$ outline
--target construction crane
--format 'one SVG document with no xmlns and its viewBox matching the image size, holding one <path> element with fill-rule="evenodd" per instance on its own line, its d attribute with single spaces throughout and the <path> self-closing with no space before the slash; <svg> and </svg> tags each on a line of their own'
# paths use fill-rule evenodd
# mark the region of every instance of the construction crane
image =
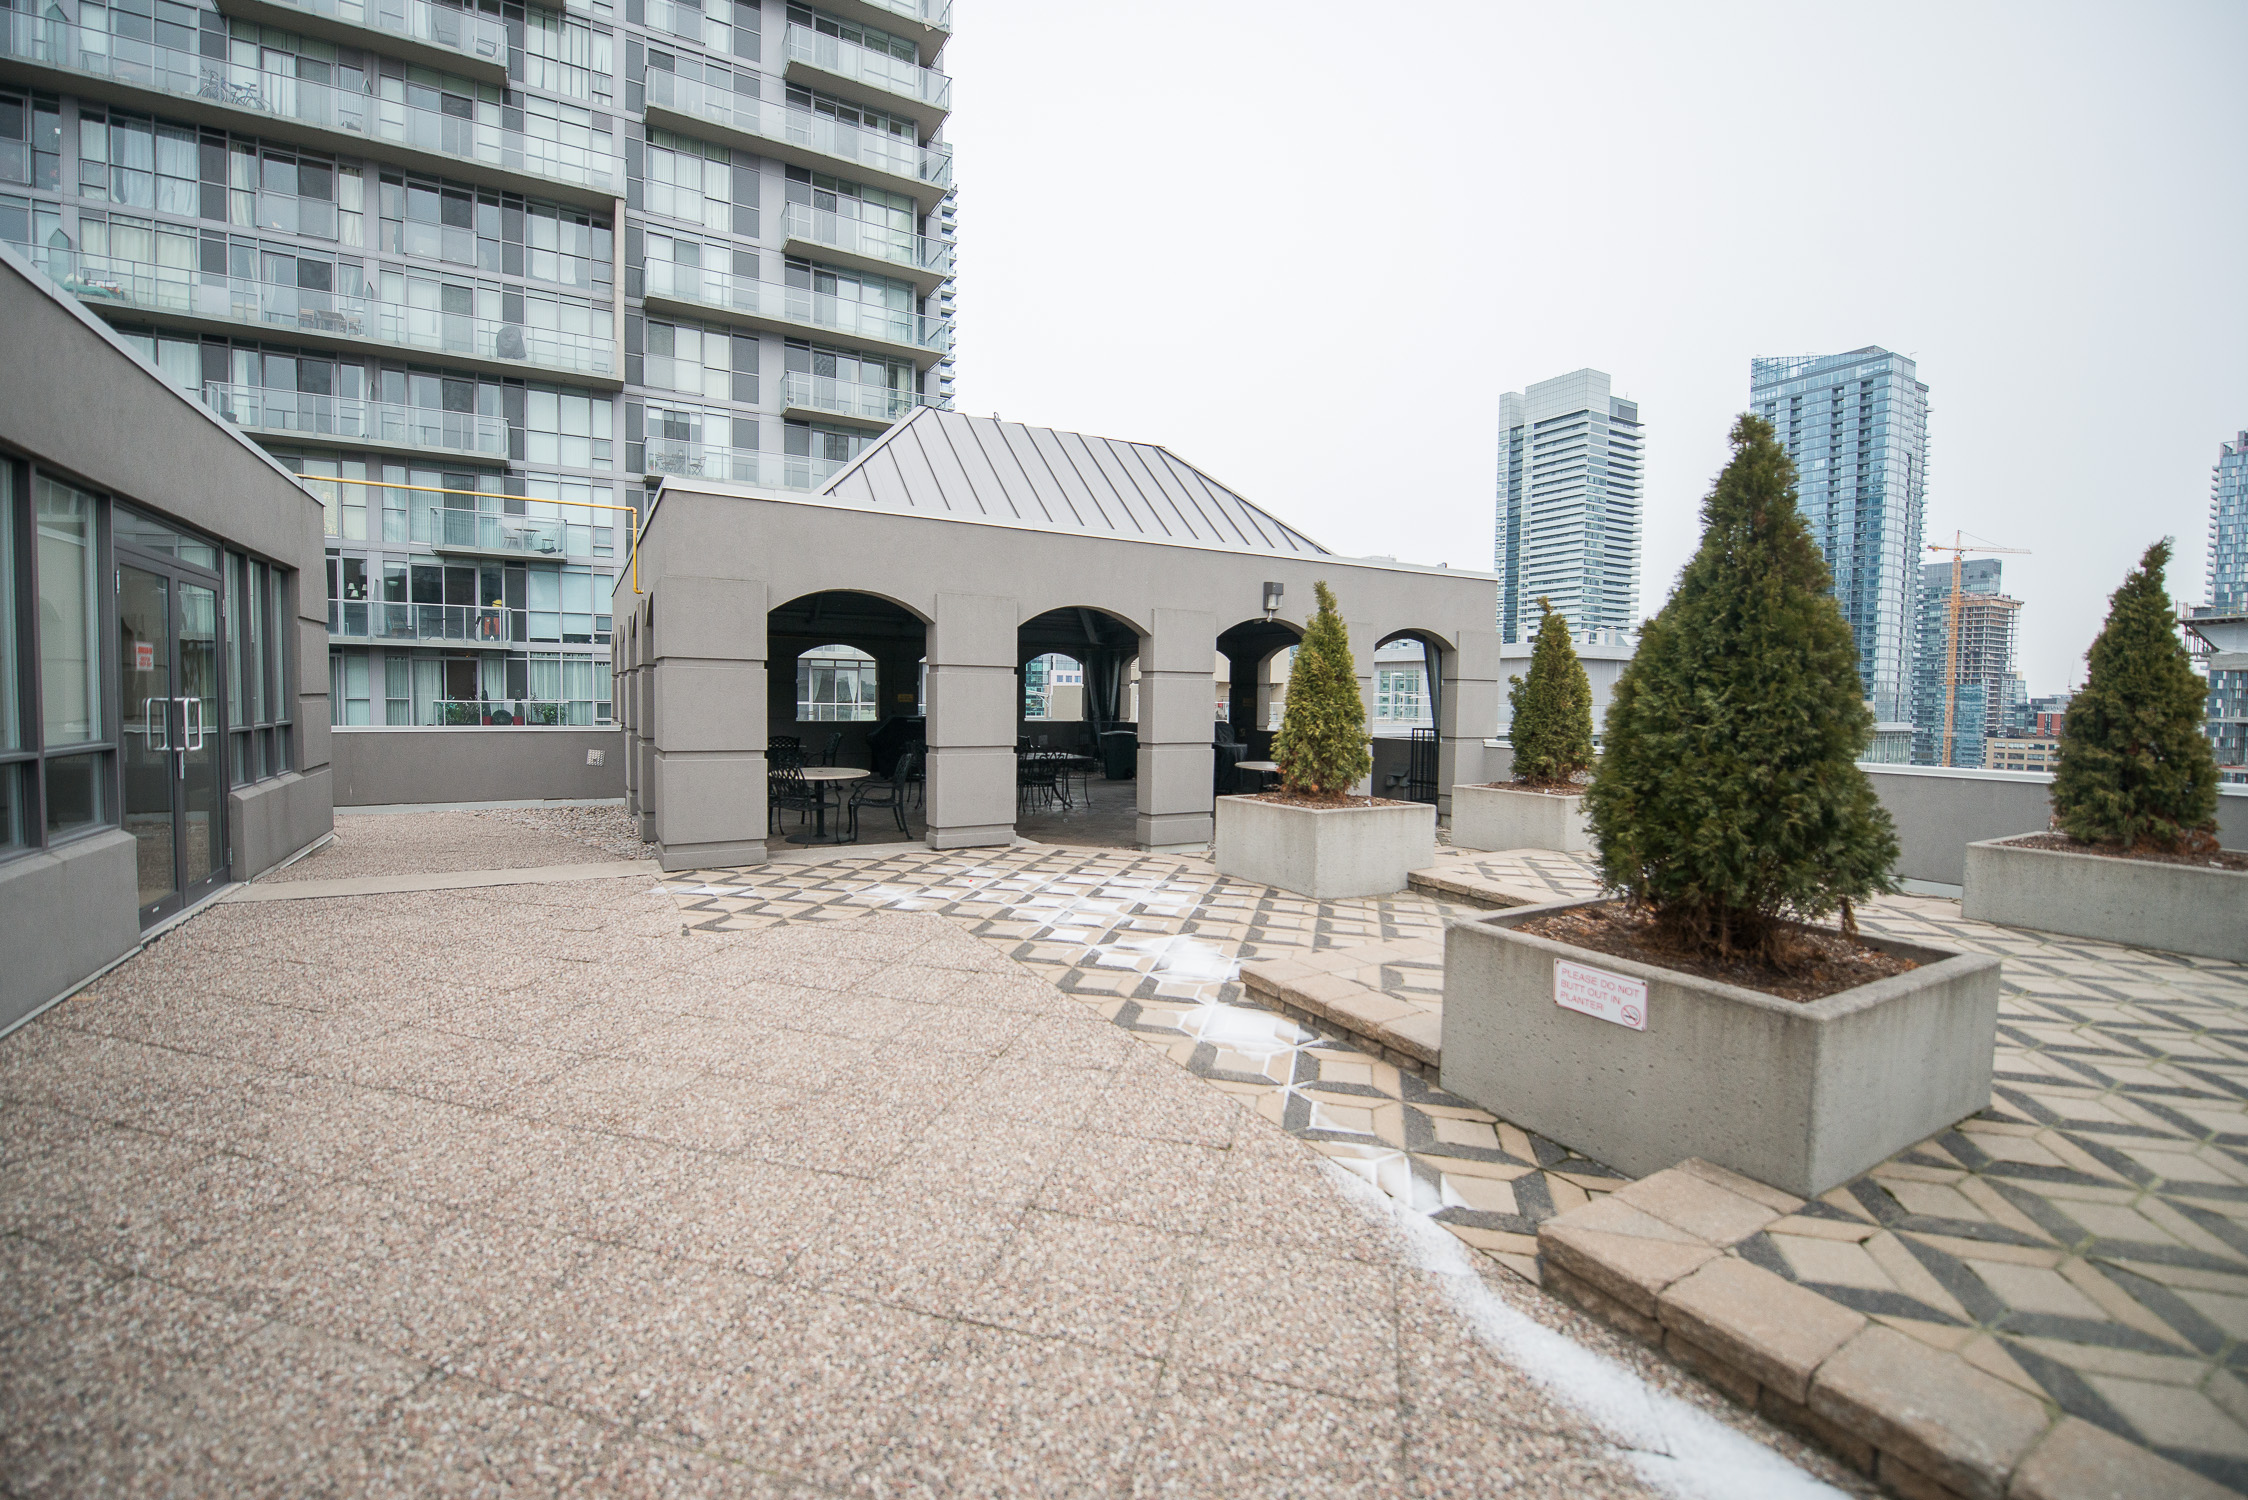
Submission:
<svg viewBox="0 0 2248 1500">
<path fill-rule="evenodd" d="M 1964 532 L 1955 530 L 1954 544 L 1926 544 L 1928 551 L 1951 553 L 1951 586 L 1947 606 L 1947 654 L 1946 691 L 1941 764 L 1950 766 L 1954 749 L 1954 716 L 1958 683 L 1958 664 L 1961 608 L 1964 600 L 1962 588 L 1962 561 L 1967 552 L 2014 555 L 2030 555 L 2029 550 L 1981 545 L 1971 548 L 1964 547 Z"/>
</svg>

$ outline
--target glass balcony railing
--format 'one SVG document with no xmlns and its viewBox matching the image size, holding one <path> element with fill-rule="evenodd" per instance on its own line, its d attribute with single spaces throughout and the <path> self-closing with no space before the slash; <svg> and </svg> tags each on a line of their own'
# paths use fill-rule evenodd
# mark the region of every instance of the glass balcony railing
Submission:
<svg viewBox="0 0 2248 1500">
<path fill-rule="evenodd" d="M 464 727 L 481 726 L 504 727 L 537 726 L 556 727 L 585 726 L 610 723 L 612 706 L 606 701 L 562 701 L 525 699 L 465 700 L 440 699 L 434 701 L 435 724 L 440 727 Z"/>
<path fill-rule="evenodd" d="M 279 436 L 311 436 L 480 455 L 503 461 L 509 451 L 506 419 L 472 413 L 439 411 L 371 400 L 272 390 L 246 385 L 209 382 L 203 387 L 204 404 L 246 430 Z"/>
<path fill-rule="evenodd" d="M 787 408 L 816 411 L 848 418 L 889 424 L 910 415 L 915 407 L 932 403 L 918 392 L 842 381 L 834 377 L 790 370 L 784 376 L 784 404 Z"/>
<path fill-rule="evenodd" d="M 329 630 L 332 637 L 381 642 L 462 642 L 498 646 L 528 641 L 527 611 L 469 605 L 446 605 L 330 599 L 329 604 Z"/>
<path fill-rule="evenodd" d="M 744 450 L 690 440 L 649 438 L 642 472 L 711 479 L 771 488 L 812 489 L 824 483 L 843 468 L 848 461 Z"/>
<path fill-rule="evenodd" d="M 496 514 L 439 507 L 428 508 L 428 541 L 437 548 L 511 553 L 558 559 L 565 555 L 567 542 L 565 523 L 561 520 Z"/>
<path fill-rule="evenodd" d="M 791 108 L 779 99 L 766 99 L 714 86 L 651 67 L 645 75 L 646 103 L 766 140 L 792 145 L 887 174 L 948 189 L 952 181 L 952 150 L 942 142 L 925 145 L 881 131 L 862 128 L 812 111 Z"/>
<path fill-rule="evenodd" d="M 498 19 L 425 0 L 269 0 L 276 5 L 450 51 L 505 69 L 508 60 L 506 28 Z"/>
<path fill-rule="evenodd" d="M 935 29 L 949 34 L 952 30 L 951 18 L 952 0 L 864 0 L 867 4 L 900 17 L 925 24 Z"/>
<path fill-rule="evenodd" d="M 486 100 L 462 101 L 468 112 L 453 113 L 446 95 L 398 80 L 382 80 L 384 90 L 400 90 L 398 98 L 352 91 L 18 11 L 5 11 L 5 52 L 16 59 L 185 98 L 194 98 L 267 117 L 276 117 L 608 194 L 622 190 L 623 172 L 608 130 L 594 127 L 589 111 L 534 98 L 521 107 Z"/>
<path fill-rule="evenodd" d="M 832 332 L 840 336 L 907 346 L 941 356 L 949 348 L 951 328 L 945 320 L 902 309 L 870 304 L 781 283 L 713 269 L 652 260 L 645 265 L 645 296 L 665 297 L 732 312 L 783 320 Z"/>
<path fill-rule="evenodd" d="M 916 101 L 941 111 L 949 109 L 950 78 L 944 74 L 864 46 L 799 25 L 790 25 L 785 36 L 788 58 L 902 98 Z"/>
<path fill-rule="evenodd" d="M 945 241 L 882 226 L 803 203 L 786 203 L 785 232 L 789 238 L 943 277 L 952 274 L 954 247 Z"/>
<path fill-rule="evenodd" d="M 18 245 L 14 247 L 69 291 L 86 301 L 273 329 L 278 328 L 580 374 L 608 376 L 616 370 L 614 345 L 604 337 L 381 301 L 369 297 L 308 289 L 59 249 Z"/>
</svg>

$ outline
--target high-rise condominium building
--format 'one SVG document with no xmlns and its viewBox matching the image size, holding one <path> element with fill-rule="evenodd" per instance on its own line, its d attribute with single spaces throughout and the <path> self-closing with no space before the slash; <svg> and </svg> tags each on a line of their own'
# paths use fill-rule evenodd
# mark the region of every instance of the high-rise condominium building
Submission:
<svg viewBox="0 0 2248 1500">
<path fill-rule="evenodd" d="M 1616 642 L 1637 624 L 1642 522 L 1644 438 L 1637 402 L 1612 396 L 1609 374 L 1583 369 L 1501 396 L 1501 443 L 1494 567 L 1501 576 L 1497 619 L 1503 642 L 1526 641 L 1536 634 L 1541 596 L 1567 617 L 1579 639 Z"/>
<path fill-rule="evenodd" d="M 125 0 L 113 5 L 0 11 L 0 233 L 111 322 L 170 378 L 239 426 L 326 496 L 334 721 L 347 726 L 602 724 L 609 721 L 608 602 L 646 474 L 672 472 L 780 487 L 817 485 L 916 404 L 949 404 L 953 199 L 941 52 L 950 34 L 950 0 L 480 0 Z"/>
<path fill-rule="evenodd" d="M 2235 441 L 2222 443 L 2212 477 L 2205 604 L 2189 612 L 2188 627 L 2208 665 L 2210 685 L 2205 719 L 2216 757 L 2226 780 L 2248 780 L 2248 431 L 2241 431 Z"/>
<path fill-rule="evenodd" d="M 1800 507 L 1833 573 L 1835 594 L 1855 634 L 1864 691 L 1878 721 L 1871 759 L 1903 760 L 1909 747 L 1927 457 L 1928 387 L 1917 380 L 1914 361 L 1876 346 L 1839 354 L 1756 358 L 1751 361 L 1751 409 L 1771 421 L 1797 467 Z"/>
<path fill-rule="evenodd" d="M 1963 559 L 1960 565 L 1960 598 L 1954 608 L 1952 566 L 1948 561 L 1920 566 L 1914 674 L 1912 760 L 1914 764 L 1980 768 L 1986 764 L 1986 743 L 2013 724 L 2027 699 L 2014 661 L 2020 602 L 2004 595 L 1998 559 Z M 1946 746 L 1947 699 L 1951 728 Z"/>
</svg>

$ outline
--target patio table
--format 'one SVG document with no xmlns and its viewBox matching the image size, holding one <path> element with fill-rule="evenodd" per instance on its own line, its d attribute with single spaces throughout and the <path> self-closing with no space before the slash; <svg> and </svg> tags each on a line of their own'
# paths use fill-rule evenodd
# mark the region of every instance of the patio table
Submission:
<svg viewBox="0 0 2248 1500">
<path fill-rule="evenodd" d="M 867 778 L 871 773 L 866 769 L 851 767 L 815 766 L 803 768 L 799 773 L 812 787 L 818 800 L 815 807 L 815 828 L 813 832 L 790 835 L 786 841 L 792 844 L 807 845 L 822 843 L 841 844 L 844 821 L 844 788 L 849 782 Z M 826 788 L 830 783 L 837 786 L 837 827 L 831 839 L 825 827 Z"/>
<path fill-rule="evenodd" d="M 1251 761 L 1247 760 L 1236 763 L 1236 771 L 1250 772 L 1259 776 L 1259 791 L 1264 790 L 1264 778 L 1279 776 L 1280 768 L 1275 761 L 1263 760 Z"/>
</svg>

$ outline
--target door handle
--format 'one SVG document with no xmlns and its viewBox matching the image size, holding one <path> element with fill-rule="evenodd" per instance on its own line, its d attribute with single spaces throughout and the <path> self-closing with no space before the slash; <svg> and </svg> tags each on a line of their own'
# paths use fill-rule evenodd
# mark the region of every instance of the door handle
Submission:
<svg viewBox="0 0 2248 1500">
<path fill-rule="evenodd" d="M 151 697 L 144 699 L 144 738 L 149 750 L 168 750 L 172 748 L 169 737 L 169 716 L 171 699 Z M 160 714 L 152 711 L 152 704 L 163 701 L 167 706 Z M 162 743 L 157 740 L 158 734 L 162 734 Z"/>
<path fill-rule="evenodd" d="M 202 700 L 198 697 L 183 697 L 178 700 L 182 706 L 182 729 L 185 753 L 199 751 L 204 747 L 205 723 L 202 708 Z"/>
</svg>

